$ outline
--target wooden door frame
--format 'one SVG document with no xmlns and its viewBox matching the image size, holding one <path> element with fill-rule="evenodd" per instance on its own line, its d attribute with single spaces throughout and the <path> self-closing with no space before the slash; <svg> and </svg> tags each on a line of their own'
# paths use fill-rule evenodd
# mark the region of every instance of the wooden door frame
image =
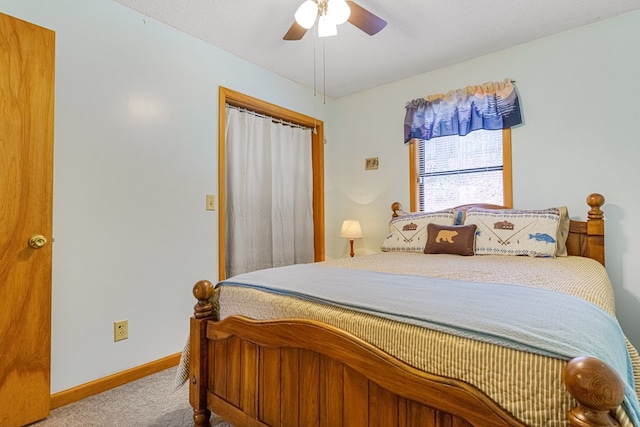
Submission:
<svg viewBox="0 0 640 427">
<path fill-rule="evenodd" d="M 219 265 L 219 280 L 226 279 L 226 162 L 225 143 L 226 129 L 225 108 L 227 104 L 247 109 L 295 124 L 315 129 L 312 134 L 313 204 L 314 236 L 314 261 L 321 261 L 325 259 L 324 191 L 324 125 L 322 121 L 244 94 L 219 86 L 218 134 L 218 197 Z"/>
</svg>

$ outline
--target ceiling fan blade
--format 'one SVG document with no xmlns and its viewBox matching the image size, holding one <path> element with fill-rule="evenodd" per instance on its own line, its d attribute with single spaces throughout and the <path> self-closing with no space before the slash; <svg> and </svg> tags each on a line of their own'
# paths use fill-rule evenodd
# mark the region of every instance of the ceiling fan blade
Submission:
<svg viewBox="0 0 640 427">
<path fill-rule="evenodd" d="M 349 22 L 363 31 L 372 36 L 382 30 L 387 24 L 387 22 L 350 0 L 346 0 L 351 10 L 351 13 L 348 19 Z"/>
<path fill-rule="evenodd" d="M 303 38 L 307 31 L 308 30 L 301 26 L 296 22 L 294 21 L 292 25 L 285 35 L 284 34 L 283 40 L 299 40 Z"/>
</svg>

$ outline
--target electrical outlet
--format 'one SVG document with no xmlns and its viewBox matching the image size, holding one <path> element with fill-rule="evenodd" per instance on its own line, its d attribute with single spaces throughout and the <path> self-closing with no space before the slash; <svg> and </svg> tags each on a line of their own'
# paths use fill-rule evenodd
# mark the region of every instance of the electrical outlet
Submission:
<svg viewBox="0 0 640 427">
<path fill-rule="evenodd" d="M 128 320 L 120 320 L 122 321 L 118 321 L 114 322 L 114 342 L 116 342 L 122 340 L 128 339 Z"/>
</svg>

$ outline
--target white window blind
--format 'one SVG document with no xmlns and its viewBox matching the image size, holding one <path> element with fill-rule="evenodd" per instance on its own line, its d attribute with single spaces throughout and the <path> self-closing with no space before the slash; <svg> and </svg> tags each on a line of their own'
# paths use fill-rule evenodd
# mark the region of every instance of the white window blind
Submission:
<svg viewBox="0 0 640 427">
<path fill-rule="evenodd" d="M 503 172 L 503 142 L 501 130 L 478 130 L 463 136 L 454 135 L 418 141 L 418 173 L 419 207 L 421 211 L 433 211 L 459 205 L 478 202 L 490 203 L 504 205 Z"/>
</svg>

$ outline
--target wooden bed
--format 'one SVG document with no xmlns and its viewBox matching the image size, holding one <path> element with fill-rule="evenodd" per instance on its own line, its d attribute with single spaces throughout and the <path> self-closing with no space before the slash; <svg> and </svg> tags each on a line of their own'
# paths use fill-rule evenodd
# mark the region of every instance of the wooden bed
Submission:
<svg viewBox="0 0 640 427">
<path fill-rule="evenodd" d="M 239 316 L 232 316 L 220 321 L 215 318 L 211 298 L 214 292 L 213 284 L 204 280 L 194 284 L 193 293 L 197 300 L 190 326 L 189 392 L 195 426 L 209 426 L 211 411 L 237 426 L 520 426 L 524 425 L 477 388 L 465 382 L 433 375 L 414 368 L 358 338 L 335 327 L 311 320 L 289 319 L 255 321 Z M 607 365 L 594 358 L 580 357 L 569 362 L 563 373 L 567 388 L 579 404 L 567 415 L 570 425 L 579 427 L 619 425 L 609 413 L 623 401 L 623 383 L 616 373 Z M 590 208 L 587 221 L 571 221 L 567 247 L 569 254 L 592 258 L 604 264 L 604 246 L 603 195 L 593 194 L 586 199 Z M 395 202 L 392 206 L 395 216 L 402 207 Z"/>
</svg>

